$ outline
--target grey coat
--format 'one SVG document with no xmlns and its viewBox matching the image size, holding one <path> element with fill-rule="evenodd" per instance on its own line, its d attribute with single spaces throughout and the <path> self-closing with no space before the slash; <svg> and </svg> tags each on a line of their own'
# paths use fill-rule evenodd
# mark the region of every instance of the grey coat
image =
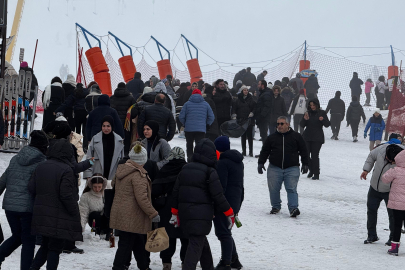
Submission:
<svg viewBox="0 0 405 270">
<path fill-rule="evenodd" d="M 2 208 L 8 211 L 23 212 L 33 212 L 33 207 L 34 199 L 28 189 L 28 185 L 31 177 L 37 166 L 46 160 L 46 156 L 37 149 L 37 148 L 29 146 L 24 146 L 17 155 L 12 158 L 9 165 L 3 174 L 0 179 L 0 195 L 6 190 L 3 201 Z"/>
<path fill-rule="evenodd" d="M 368 157 L 363 167 L 363 170 L 369 172 L 374 168 L 370 184 L 374 190 L 385 193 L 390 191 L 390 184 L 386 184 L 383 182 L 381 180 L 382 175 L 391 168 L 395 168 L 395 164 L 391 164 L 385 159 L 386 153 L 386 149 L 390 144 L 383 144 L 374 149 L 370 152 Z M 405 150 L 405 146 L 397 144 L 399 146 Z"/>
<path fill-rule="evenodd" d="M 171 149 L 171 148 L 167 141 L 163 139 L 160 139 L 159 142 L 156 147 L 155 150 L 151 149 L 150 156 L 150 160 L 157 162 L 157 164 L 159 171 L 168 161 L 165 159 L 170 155 Z M 145 139 L 141 142 L 145 149 L 148 149 L 148 143 L 147 139 Z"/>
<path fill-rule="evenodd" d="M 103 174 L 104 170 L 104 161 L 102 137 L 102 131 L 94 136 L 91 141 L 88 147 L 87 156 L 86 154 L 87 160 L 94 156 L 94 165 L 89 169 L 85 171 L 83 177 L 86 178 L 90 177 L 96 173 L 100 173 Z M 119 162 L 124 156 L 124 148 L 123 139 L 119 135 L 114 132 L 115 144 L 114 152 L 110 169 L 108 180 L 112 180 L 114 178 Z"/>
</svg>

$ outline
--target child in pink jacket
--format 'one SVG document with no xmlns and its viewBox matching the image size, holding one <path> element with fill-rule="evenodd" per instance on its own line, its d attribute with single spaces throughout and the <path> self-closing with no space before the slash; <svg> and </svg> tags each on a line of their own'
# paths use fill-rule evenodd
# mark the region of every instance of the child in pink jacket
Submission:
<svg viewBox="0 0 405 270">
<path fill-rule="evenodd" d="M 394 229 L 392 242 L 390 251 L 389 249 L 387 254 L 398 256 L 398 250 L 400 245 L 401 231 L 403 224 L 405 220 L 405 151 L 401 151 L 396 155 L 395 159 L 396 167 L 388 170 L 382 177 L 382 182 L 389 184 L 391 183 L 391 187 L 389 195 L 389 201 L 387 207 L 393 210 L 395 223 L 394 224 Z"/>
<path fill-rule="evenodd" d="M 371 106 L 370 103 L 371 88 L 374 87 L 374 84 L 371 79 L 367 79 L 366 84 L 365 82 L 365 87 L 366 101 L 364 105 L 365 106 Z"/>
</svg>

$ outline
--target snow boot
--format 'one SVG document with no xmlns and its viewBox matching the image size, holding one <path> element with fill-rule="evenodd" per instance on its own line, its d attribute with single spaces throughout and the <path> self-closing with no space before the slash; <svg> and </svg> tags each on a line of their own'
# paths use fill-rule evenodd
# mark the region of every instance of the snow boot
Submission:
<svg viewBox="0 0 405 270">
<path fill-rule="evenodd" d="M 163 263 L 163 270 L 171 270 L 172 268 L 172 264 L 170 263 Z"/>
<path fill-rule="evenodd" d="M 314 177 L 313 175 L 312 180 L 319 180 L 319 174 L 314 174 Z"/>
<path fill-rule="evenodd" d="M 226 263 L 221 259 L 217 266 L 213 269 L 216 270 L 231 270 L 232 268 L 229 262 L 229 264 Z"/>
<path fill-rule="evenodd" d="M 339 140 L 337 134 L 335 137 L 335 140 Z"/>
<path fill-rule="evenodd" d="M 391 246 L 391 250 L 390 248 L 387 253 L 391 255 L 399 256 L 398 255 L 398 251 L 400 244 L 400 242 L 392 242 Z"/>
<path fill-rule="evenodd" d="M 385 244 L 385 246 L 391 246 L 392 245 L 392 241 L 390 238 Z"/>
<path fill-rule="evenodd" d="M 300 212 L 298 208 L 293 209 L 290 213 L 290 217 L 296 217 L 301 214 L 300 213 Z"/>
<path fill-rule="evenodd" d="M 308 178 L 312 178 L 313 177 L 313 173 L 310 171 L 309 170 L 307 177 Z"/>
<path fill-rule="evenodd" d="M 357 136 L 354 136 L 353 138 L 353 142 L 358 142 Z"/>
<path fill-rule="evenodd" d="M 280 212 L 280 209 L 279 209 L 272 207 L 271 212 L 270 210 L 270 214 L 276 214 Z"/>
<path fill-rule="evenodd" d="M 230 266 L 231 266 L 232 269 L 235 269 L 240 270 L 243 266 L 240 262 L 238 258 L 238 257 L 234 258 L 233 258 Z"/>
<path fill-rule="evenodd" d="M 337 136 L 333 135 L 332 135 L 331 139 L 334 140 L 335 140 L 335 137 Z"/>
<path fill-rule="evenodd" d="M 184 131 L 181 131 L 178 137 L 179 138 L 185 139 L 185 135 Z"/>
<path fill-rule="evenodd" d="M 368 237 L 365 241 L 364 239 L 364 244 L 367 244 L 375 242 L 379 240 L 380 239 L 376 236 L 374 237 Z"/>
</svg>

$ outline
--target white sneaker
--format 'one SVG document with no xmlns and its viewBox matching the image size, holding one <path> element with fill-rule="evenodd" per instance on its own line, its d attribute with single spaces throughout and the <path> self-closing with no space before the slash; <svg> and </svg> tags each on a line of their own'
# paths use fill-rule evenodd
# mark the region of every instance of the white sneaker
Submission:
<svg viewBox="0 0 405 270">
<path fill-rule="evenodd" d="M 177 137 L 180 138 L 185 139 L 186 138 L 185 135 L 184 131 L 181 131 L 179 136 Z"/>
</svg>

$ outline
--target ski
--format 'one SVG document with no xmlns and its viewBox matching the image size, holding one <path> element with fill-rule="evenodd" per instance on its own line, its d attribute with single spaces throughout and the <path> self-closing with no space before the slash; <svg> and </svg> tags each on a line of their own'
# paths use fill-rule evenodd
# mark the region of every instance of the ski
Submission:
<svg viewBox="0 0 405 270">
<path fill-rule="evenodd" d="M 16 119 L 15 119 L 17 103 L 18 95 L 18 82 L 19 78 L 18 75 L 12 75 L 11 80 L 11 91 L 12 96 L 11 113 L 10 125 L 9 144 L 9 148 L 15 148 L 16 146 L 15 133 Z"/>
<path fill-rule="evenodd" d="M 24 88 L 25 99 L 24 102 L 24 122 L 23 131 L 24 145 L 27 145 L 28 143 L 28 133 L 29 113 L 30 109 L 29 105 L 30 101 L 29 102 L 30 97 L 30 93 L 32 82 L 32 75 L 31 71 L 27 71 L 25 74 L 25 83 L 26 81 Z M 34 119 L 31 120 L 34 121 Z M 33 124 L 32 122 L 31 125 Z"/>
<path fill-rule="evenodd" d="M 19 76 L 18 93 L 18 98 L 17 113 L 16 130 L 16 134 L 17 140 L 16 149 L 20 149 L 20 143 L 22 142 L 21 129 L 21 123 L 22 125 L 21 119 L 22 115 L 23 97 L 24 93 L 25 77 L 25 70 L 20 70 Z"/>
<path fill-rule="evenodd" d="M 4 83 L 4 79 L 2 78 L 0 78 L 0 96 L 1 104 L 3 103 L 3 99 Z"/>
<path fill-rule="evenodd" d="M 10 85 L 11 81 L 11 76 L 8 74 L 6 74 L 4 80 L 4 107 L 3 105 L 4 111 L 4 123 L 5 121 L 4 128 L 4 140 L 3 149 L 6 150 L 8 149 L 8 141 L 9 113 L 9 104 L 11 97 Z"/>
</svg>

